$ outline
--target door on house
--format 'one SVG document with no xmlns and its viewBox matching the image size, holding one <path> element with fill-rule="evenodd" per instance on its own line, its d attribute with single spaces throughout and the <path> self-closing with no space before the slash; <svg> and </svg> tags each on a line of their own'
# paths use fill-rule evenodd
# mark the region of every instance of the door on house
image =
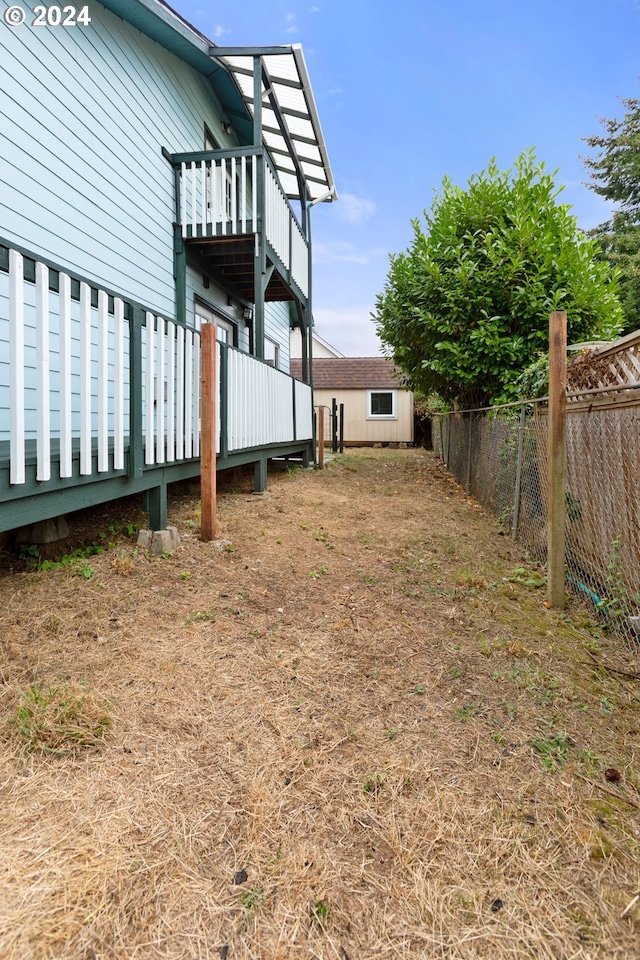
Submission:
<svg viewBox="0 0 640 960">
<path fill-rule="evenodd" d="M 231 161 L 225 161 L 224 166 L 225 173 L 222 177 L 222 167 L 216 167 L 214 175 L 214 165 L 208 168 L 207 175 L 207 216 L 208 222 L 217 223 L 224 223 L 230 221 L 232 217 L 232 182 Z M 207 129 L 205 135 L 205 150 L 209 151 L 221 149 L 219 145 Z"/>
<path fill-rule="evenodd" d="M 225 317 L 219 312 L 197 301 L 195 307 L 195 326 L 197 330 L 200 330 L 202 323 L 208 323 L 216 325 L 216 339 L 221 342 L 231 346 L 237 345 L 237 326 L 229 319 Z"/>
</svg>

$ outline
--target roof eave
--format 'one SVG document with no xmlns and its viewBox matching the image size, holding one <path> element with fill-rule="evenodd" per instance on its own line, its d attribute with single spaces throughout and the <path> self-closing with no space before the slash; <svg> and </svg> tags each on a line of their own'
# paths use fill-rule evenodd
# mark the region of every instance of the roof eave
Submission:
<svg viewBox="0 0 640 960">
<path fill-rule="evenodd" d="M 235 81 L 225 66 L 210 57 L 211 42 L 162 0 L 100 0 L 101 5 L 191 66 L 211 83 L 224 111 L 233 117 L 234 125 L 242 144 L 252 143 L 253 120 Z"/>
</svg>

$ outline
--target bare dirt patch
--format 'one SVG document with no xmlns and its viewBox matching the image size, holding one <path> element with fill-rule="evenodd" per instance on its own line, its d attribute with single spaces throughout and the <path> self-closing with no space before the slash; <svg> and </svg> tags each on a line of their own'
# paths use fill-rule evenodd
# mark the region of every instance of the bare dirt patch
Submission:
<svg viewBox="0 0 640 960">
<path fill-rule="evenodd" d="M 640 907 L 626 908 L 640 889 L 639 681 L 603 667 L 638 673 L 638 665 L 577 606 L 565 617 L 546 610 L 542 572 L 488 521 L 425 451 L 366 450 L 335 459 L 324 473 L 273 474 L 267 495 L 231 491 L 220 497 L 220 536 L 230 541 L 228 550 L 200 542 L 198 500 L 184 495 L 173 500 L 170 519 L 180 530 L 183 545 L 170 557 L 149 558 L 126 535 L 128 525 L 144 519 L 134 502 L 85 515 L 83 537 L 109 546 L 104 552 L 55 569 L 28 571 L 5 554 L 0 578 L 2 663 L 0 698 L 0 955 L 3 960 L 173 958 L 465 958 L 638 958 Z M 19 712 L 34 690 L 60 697 L 68 690 L 110 715 L 96 742 L 59 753 L 38 748 L 20 732 Z"/>
</svg>

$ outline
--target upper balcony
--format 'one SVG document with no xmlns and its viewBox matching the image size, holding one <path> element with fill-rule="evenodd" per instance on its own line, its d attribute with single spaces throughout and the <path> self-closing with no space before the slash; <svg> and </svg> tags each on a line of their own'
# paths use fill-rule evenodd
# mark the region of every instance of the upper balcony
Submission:
<svg viewBox="0 0 640 960">
<path fill-rule="evenodd" d="M 266 150 L 253 147 L 237 147 L 232 149 L 170 155 L 176 181 L 176 222 L 186 243 L 195 248 L 208 272 L 222 276 L 248 301 L 255 302 L 254 277 L 254 260 L 257 242 L 265 242 L 267 255 L 274 267 L 265 291 L 265 300 L 308 300 L 310 285 L 309 244 Z"/>
<path fill-rule="evenodd" d="M 225 133 L 238 145 L 192 153 L 165 153 L 175 170 L 177 241 L 184 242 L 196 254 L 205 270 L 248 301 L 262 304 L 266 300 L 297 300 L 303 309 L 308 307 L 311 289 L 308 209 L 317 202 L 335 200 L 337 195 L 304 58 L 301 47 L 211 47 L 207 50 L 214 72 L 207 72 L 222 108 Z"/>
</svg>

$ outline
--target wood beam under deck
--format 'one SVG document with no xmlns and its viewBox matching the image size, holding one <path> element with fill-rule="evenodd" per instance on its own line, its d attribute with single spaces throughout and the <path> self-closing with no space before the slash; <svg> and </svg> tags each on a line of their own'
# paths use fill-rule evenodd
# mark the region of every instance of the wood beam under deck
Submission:
<svg viewBox="0 0 640 960">
<path fill-rule="evenodd" d="M 232 288 L 237 291 L 240 297 L 251 303 L 256 303 L 256 294 L 254 278 L 255 235 L 243 236 L 217 236 L 188 239 L 185 242 L 190 251 L 198 260 L 204 271 L 227 288 Z M 267 266 L 272 269 L 264 294 L 265 302 L 301 300 L 299 292 L 289 284 L 284 270 L 274 256 L 274 262 L 267 256 Z"/>
</svg>

